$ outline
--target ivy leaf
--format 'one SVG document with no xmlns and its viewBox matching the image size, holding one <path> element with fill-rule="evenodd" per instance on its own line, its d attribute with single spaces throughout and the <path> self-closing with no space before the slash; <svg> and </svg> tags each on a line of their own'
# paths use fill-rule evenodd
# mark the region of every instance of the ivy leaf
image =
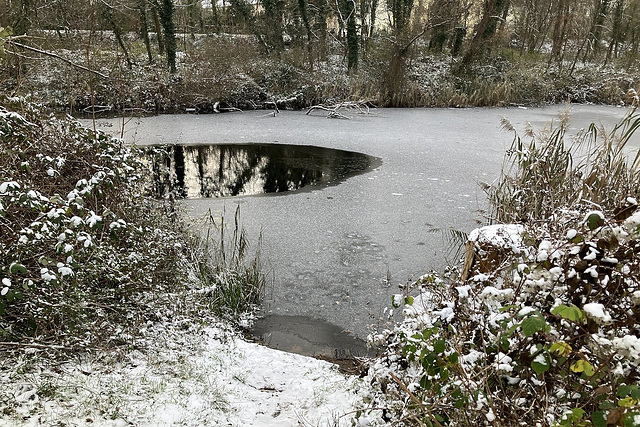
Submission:
<svg viewBox="0 0 640 427">
<path fill-rule="evenodd" d="M 548 327 L 546 322 L 544 318 L 540 314 L 536 314 L 527 318 L 522 321 L 521 326 L 523 332 L 526 337 L 530 337 L 536 333 L 540 331 L 544 330 Z"/>
<path fill-rule="evenodd" d="M 623 397 L 627 396 L 631 393 L 632 389 L 632 386 L 628 385 L 620 385 L 618 388 L 616 393 L 618 397 Z"/>
<path fill-rule="evenodd" d="M 608 401 L 604 401 L 599 404 L 599 409 L 606 410 L 610 409 L 615 408 L 615 406 L 612 402 Z"/>
<path fill-rule="evenodd" d="M 636 421 L 639 416 L 640 418 L 640 413 L 636 411 L 637 412 L 628 412 L 624 420 L 624 426 L 627 427 L 637 427 Z"/>
<path fill-rule="evenodd" d="M 629 408 L 635 406 L 635 400 L 631 397 L 627 397 L 618 401 L 618 406 L 620 407 L 624 407 Z"/>
<path fill-rule="evenodd" d="M 583 409 L 579 408 L 573 408 L 572 410 L 571 408 L 572 415 L 575 421 L 581 420 L 584 415 L 585 411 Z"/>
<path fill-rule="evenodd" d="M 570 242 L 576 244 L 581 243 L 585 241 L 585 239 L 583 235 L 580 234 L 570 240 Z"/>
<path fill-rule="evenodd" d="M 601 212 L 593 212 L 587 216 L 586 220 L 588 228 L 593 231 L 594 230 L 604 225 L 604 219 Z"/>
</svg>

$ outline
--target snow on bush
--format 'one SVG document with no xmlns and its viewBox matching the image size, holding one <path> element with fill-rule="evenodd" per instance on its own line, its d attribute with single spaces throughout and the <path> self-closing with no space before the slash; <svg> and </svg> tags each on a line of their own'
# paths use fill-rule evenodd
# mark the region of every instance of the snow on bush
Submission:
<svg viewBox="0 0 640 427">
<path fill-rule="evenodd" d="M 619 241 L 618 236 L 630 236 L 635 230 L 622 223 L 607 221 L 605 226 L 591 229 L 586 225 L 575 233 L 562 233 L 560 238 L 550 236 L 541 242 L 526 237 L 540 234 L 540 229 L 523 229 L 521 246 L 512 249 L 505 267 L 488 274 L 478 274 L 463 283 L 432 274 L 422 277 L 415 285 L 419 295 L 394 299 L 402 303 L 404 321 L 372 339 L 388 347 L 385 355 L 370 368 L 369 379 L 378 390 L 370 398 L 374 407 L 385 407 L 388 419 L 421 422 L 427 425 L 452 424 L 475 425 L 489 424 L 497 419 L 504 425 L 574 425 L 589 421 L 595 425 L 636 425 L 633 420 L 640 415 L 640 306 L 637 299 L 640 278 L 639 241 L 628 238 Z M 555 256 L 540 256 L 543 252 Z"/>
<path fill-rule="evenodd" d="M 121 141 L 85 128 L 71 118 L 60 119 L 49 117 L 31 105 L 18 99 L 0 99 L 0 133 L 0 271 L 0 341 L 10 341 L 33 337 L 58 341 L 88 342 L 118 330 L 126 335 L 115 323 L 126 324 L 125 328 L 134 328 L 140 317 L 140 312 L 152 298 L 150 292 L 154 286 L 161 295 L 176 286 L 182 276 L 176 261 L 180 257 L 175 243 L 184 239 L 167 217 L 158 210 L 159 204 L 142 196 L 142 164 L 138 155 Z"/>
</svg>

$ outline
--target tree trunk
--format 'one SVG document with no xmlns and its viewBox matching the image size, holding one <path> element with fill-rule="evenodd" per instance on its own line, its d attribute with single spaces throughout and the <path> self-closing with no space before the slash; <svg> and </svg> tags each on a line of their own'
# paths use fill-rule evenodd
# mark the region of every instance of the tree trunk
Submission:
<svg viewBox="0 0 640 427">
<path fill-rule="evenodd" d="M 592 25 L 589 32 L 587 39 L 586 47 L 583 59 L 584 63 L 589 56 L 595 57 L 599 50 L 599 45 L 602 35 L 603 26 L 608 13 L 609 5 L 612 0 L 599 0 L 597 4 Z"/>
<path fill-rule="evenodd" d="M 153 63 L 153 56 L 149 36 L 147 20 L 146 8 L 146 4 L 145 0 L 139 0 L 138 4 L 140 24 L 140 34 L 145 46 L 148 56 L 149 64 Z"/>
<path fill-rule="evenodd" d="M 431 37 L 429 41 L 429 50 L 438 53 L 442 52 L 449 36 L 451 27 L 452 25 L 449 23 L 445 25 L 443 23 L 451 20 L 452 13 L 451 8 L 451 1 L 447 0 L 435 0 L 432 4 L 429 11 L 429 24 L 434 27 L 431 33 Z"/>
<path fill-rule="evenodd" d="M 620 42 L 622 38 L 622 22 L 624 6 L 624 0 L 617 0 L 615 6 L 612 24 L 611 36 L 611 40 L 609 46 L 605 63 L 606 65 L 611 59 L 612 55 L 615 51 L 617 57 L 617 46 Z"/>
<path fill-rule="evenodd" d="M 307 51 L 309 64 L 311 70 L 313 70 L 314 60 L 313 56 L 312 39 L 313 35 L 307 12 L 307 0 L 298 0 L 298 6 L 304 26 L 305 26 L 307 37 Z"/>
<path fill-rule="evenodd" d="M 104 3 L 104 16 L 112 30 L 116 39 L 118 44 L 123 51 L 128 68 L 131 69 L 132 65 L 128 51 L 126 47 L 122 38 L 122 32 L 119 26 L 114 17 L 112 7 Z"/>
<path fill-rule="evenodd" d="M 397 49 L 394 53 L 389 64 L 389 66 L 385 74 L 383 102 L 390 107 L 397 107 L 401 106 L 399 96 L 405 79 L 406 63 L 406 53 L 400 49 Z"/>
<path fill-rule="evenodd" d="M 329 12 L 329 8 L 326 0 L 317 0 L 317 6 L 316 4 L 317 13 L 316 18 L 317 24 L 317 29 L 319 36 L 319 47 L 318 52 L 320 60 L 325 60 L 327 55 L 327 49 L 326 51 L 328 28 L 327 23 Z"/>
<path fill-rule="evenodd" d="M 459 26 L 455 28 L 454 37 L 451 53 L 453 57 L 457 57 L 460 54 L 464 39 L 467 33 L 467 27 L 463 26 Z"/>
<path fill-rule="evenodd" d="M 404 35 L 407 30 L 408 30 L 411 14 L 413 7 L 413 0 L 390 0 L 391 4 L 391 10 L 393 21 L 393 27 L 396 37 Z"/>
<path fill-rule="evenodd" d="M 155 29 L 159 52 L 162 56 L 164 54 L 165 48 L 163 40 L 163 34 L 161 25 L 158 12 L 160 8 L 156 0 L 155 0 L 154 5 L 151 10 L 152 10 L 152 15 Z"/>
<path fill-rule="evenodd" d="M 264 10 L 266 37 L 271 49 L 280 52 L 284 50 L 284 43 L 282 35 L 283 31 L 282 15 L 282 11 L 278 0 L 262 0 L 262 3 Z"/>
<path fill-rule="evenodd" d="M 476 27 L 476 32 L 466 53 L 462 61 L 462 66 L 465 66 L 469 64 L 475 59 L 476 55 L 486 47 L 495 34 L 498 26 L 498 21 L 506 4 L 506 0 L 486 0 L 483 15 L 480 21 Z"/>
<path fill-rule="evenodd" d="M 372 0 L 371 2 L 370 15 L 370 24 L 368 37 L 372 37 L 374 33 L 376 16 L 377 12 L 378 2 L 379 4 L 378 0 Z"/>
<path fill-rule="evenodd" d="M 176 73 L 176 62 L 177 42 L 175 33 L 174 12 L 174 5 L 173 0 L 162 0 L 162 3 L 159 9 L 159 14 L 160 22 L 162 26 L 164 35 L 164 41 L 167 58 L 167 63 L 171 73 Z"/>
<path fill-rule="evenodd" d="M 342 15 L 342 19 L 346 21 L 347 56 L 348 62 L 348 71 L 354 71 L 358 67 L 358 54 L 359 46 L 356 23 L 356 19 L 355 0 L 339 0 L 340 12 Z"/>
<path fill-rule="evenodd" d="M 560 58 L 564 39 L 564 35 L 568 20 L 568 15 L 569 7 L 568 0 L 559 0 L 553 26 L 551 60 Z"/>
<path fill-rule="evenodd" d="M 31 18 L 34 8 L 30 0 L 17 0 L 12 2 L 8 2 L 11 7 L 11 23 L 14 35 L 25 35 L 31 26 Z"/>
</svg>

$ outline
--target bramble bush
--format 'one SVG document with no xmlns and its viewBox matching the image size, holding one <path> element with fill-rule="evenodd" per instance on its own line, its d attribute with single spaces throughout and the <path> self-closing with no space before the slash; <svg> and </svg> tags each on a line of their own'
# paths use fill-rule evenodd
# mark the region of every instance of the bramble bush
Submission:
<svg viewBox="0 0 640 427">
<path fill-rule="evenodd" d="M 4 99 L 0 114 L 0 144 L 3 155 L 0 160 L 0 275 L 2 282 L 0 293 L 0 334 L 5 341 L 40 336 L 61 343 L 66 335 L 74 335 L 74 340 L 89 341 L 114 333 L 124 323 L 113 319 L 125 319 L 131 329 L 144 320 L 140 313 L 155 292 L 169 292 L 178 285 L 183 275 L 177 263 L 184 239 L 172 218 L 166 215 L 156 202 L 140 196 L 143 184 L 143 166 L 136 152 L 121 141 L 83 127 L 74 119 L 48 117 L 32 105 L 17 99 Z"/>
<path fill-rule="evenodd" d="M 511 153 L 514 167 L 490 191 L 495 216 L 508 224 L 491 225 L 471 232 L 468 244 L 476 258 L 467 275 L 452 267 L 442 276 L 429 273 L 413 284 L 412 291 L 394 297 L 393 306 L 403 311 L 403 322 L 371 338 L 387 350 L 370 368 L 368 376 L 375 390 L 369 397 L 373 408 L 381 408 L 387 421 L 415 425 L 640 426 L 640 211 L 637 200 L 640 176 L 634 165 L 629 165 L 624 147 L 637 126 L 639 117 L 633 110 L 623 123 L 587 151 L 583 145 L 564 145 L 564 134 L 547 133 L 533 138 L 531 144 L 516 144 Z M 593 127 L 589 138 L 597 138 Z"/>
</svg>

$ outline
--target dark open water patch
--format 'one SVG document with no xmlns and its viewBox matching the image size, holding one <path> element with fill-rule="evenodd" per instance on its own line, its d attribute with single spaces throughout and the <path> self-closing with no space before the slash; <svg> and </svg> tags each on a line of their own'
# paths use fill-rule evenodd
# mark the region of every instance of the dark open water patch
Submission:
<svg viewBox="0 0 640 427">
<path fill-rule="evenodd" d="M 155 147 L 155 152 L 151 157 L 151 163 L 154 175 L 154 187 L 153 192 L 156 197 L 167 197 L 172 194 L 179 198 L 207 198 L 287 192 L 302 189 L 315 189 L 337 184 L 352 176 L 374 169 L 382 164 L 381 159 L 360 153 L 312 146 L 307 146 L 272 144 L 218 144 L 214 145 L 174 145 Z"/>
<path fill-rule="evenodd" d="M 375 357 L 375 350 L 368 348 L 365 342 L 354 337 L 337 326 L 321 320 L 302 316 L 287 316 L 273 314 L 257 320 L 249 332 L 265 345 L 275 349 L 300 354 L 307 356 L 329 359 L 351 359 L 355 357 Z"/>
</svg>

